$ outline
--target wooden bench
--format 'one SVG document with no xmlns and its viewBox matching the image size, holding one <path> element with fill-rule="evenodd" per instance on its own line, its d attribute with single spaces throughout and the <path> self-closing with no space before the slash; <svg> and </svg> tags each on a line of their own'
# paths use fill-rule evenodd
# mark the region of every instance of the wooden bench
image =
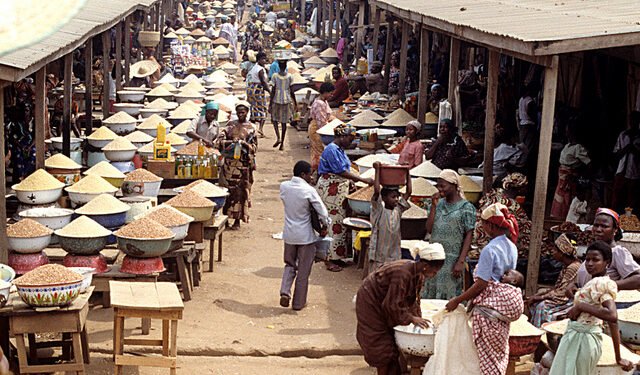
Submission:
<svg viewBox="0 0 640 375">
<path fill-rule="evenodd" d="M 111 303 L 114 308 L 114 317 L 113 348 L 115 367 L 114 375 L 122 375 L 124 366 L 138 366 L 165 367 L 170 369 L 170 374 L 175 375 L 177 364 L 177 322 L 182 319 L 184 307 L 177 285 L 168 282 L 146 283 L 110 281 Z M 125 327 L 125 318 L 146 318 L 162 320 L 162 339 L 128 339 L 124 337 Z M 141 346 L 162 346 L 162 356 L 140 355 L 124 355 L 124 345 Z"/>
<path fill-rule="evenodd" d="M 12 294 L 8 304 L 0 310 L 0 315 L 8 317 L 11 335 L 15 338 L 19 365 L 19 372 L 23 374 L 33 373 L 74 372 L 78 374 L 85 374 L 84 364 L 89 362 L 89 353 L 86 328 L 86 322 L 89 309 L 89 301 L 94 288 L 90 287 L 86 292 L 82 294 L 71 304 L 65 307 L 41 308 L 33 308 L 24 303 L 16 292 Z M 37 348 L 62 347 L 62 356 L 55 358 L 38 358 Z M 55 340 L 36 342 L 35 334 L 50 333 L 62 334 L 61 340 Z M 27 352 L 27 342 L 29 343 Z"/>
<path fill-rule="evenodd" d="M 196 275 L 194 275 L 194 269 L 193 264 L 200 261 L 195 247 L 195 243 L 186 241 L 182 248 L 170 252 L 161 256 L 167 270 L 160 275 L 161 281 L 171 281 L 179 284 L 183 296 L 183 300 L 187 301 L 191 300 L 191 292 L 193 291 Z"/>
<path fill-rule="evenodd" d="M 213 224 L 204 227 L 204 239 L 209 239 L 209 272 L 213 272 L 214 252 L 216 238 L 218 241 L 218 257 L 217 261 L 220 262 L 222 261 L 223 234 L 226 229 L 226 227 L 228 220 L 228 216 L 224 215 L 221 215 L 214 218 Z"/>
</svg>

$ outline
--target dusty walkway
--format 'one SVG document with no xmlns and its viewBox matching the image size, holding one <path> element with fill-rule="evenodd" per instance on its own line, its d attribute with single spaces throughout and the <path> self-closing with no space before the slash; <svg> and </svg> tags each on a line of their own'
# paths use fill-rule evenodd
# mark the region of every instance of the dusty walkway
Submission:
<svg viewBox="0 0 640 375">
<path fill-rule="evenodd" d="M 279 183 L 290 178 L 294 161 L 308 158 L 306 133 L 290 128 L 287 134 L 287 144 L 284 152 L 271 148 L 274 139 L 272 127 L 268 124 L 265 128 L 269 139 L 261 139 L 258 155 L 258 168 L 253 189 L 253 205 L 250 223 L 237 232 L 227 231 L 224 236 L 223 262 L 215 264 L 214 273 L 205 273 L 200 287 L 194 291 L 192 300 L 186 303 L 184 318 L 179 324 L 179 352 L 183 369 L 195 370 L 210 369 L 212 374 L 264 373 L 264 366 L 270 366 L 268 373 L 291 374 L 300 373 L 302 369 L 314 369 L 311 374 L 370 374 L 360 354 L 360 350 L 355 339 L 355 314 L 352 300 L 360 281 L 360 273 L 351 268 L 338 273 L 327 272 L 321 264 L 316 264 L 311 275 L 308 307 L 299 312 L 279 307 L 279 289 L 282 270 L 282 241 L 270 237 L 282 230 L 283 212 L 279 196 Z M 90 341 L 92 352 L 111 354 L 112 309 L 96 308 L 89 316 Z M 307 358 L 322 358 L 335 355 L 348 356 L 341 360 L 313 361 Z M 238 359 L 238 365 L 233 364 L 235 360 L 211 358 L 221 356 L 252 356 Z M 139 320 L 126 321 L 126 328 L 132 330 L 140 325 Z M 152 334 L 159 334 L 158 326 L 154 323 Z M 278 357 L 307 357 L 286 360 Z"/>
</svg>

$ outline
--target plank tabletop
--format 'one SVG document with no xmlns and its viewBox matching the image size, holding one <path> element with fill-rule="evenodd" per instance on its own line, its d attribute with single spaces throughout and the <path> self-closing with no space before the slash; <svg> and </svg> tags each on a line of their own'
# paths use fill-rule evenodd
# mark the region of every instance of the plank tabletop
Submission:
<svg viewBox="0 0 640 375">
<path fill-rule="evenodd" d="M 174 283 L 166 282 L 130 282 L 110 281 L 111 305 L 115 307 L 162 311 L 160 310 L 182 310 L 184 306 L 181 296 L 177 287 Z"/>
</svg>

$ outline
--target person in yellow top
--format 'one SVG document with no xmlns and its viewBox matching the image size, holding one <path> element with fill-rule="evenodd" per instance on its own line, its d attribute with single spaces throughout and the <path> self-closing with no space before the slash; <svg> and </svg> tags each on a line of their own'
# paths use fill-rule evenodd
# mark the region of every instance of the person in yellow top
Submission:
<svg viewBox="0 0 640 375">
<path fill-rule="evenodd" d="M 617 323 L 617 313 L 615 300 L 618 289 L 616 283 L 607 276 L 607 269 L 612 260 L 612 248 L 603 241 L 596 241 L 587 248 L 585 263 L 588 272 L 593 278 L 577 291 L 574 298 L 574 306 L 569 310 L 567 315 L 570 321 L 558 348 L 549 375 L 572 375 L 591 374 L 595 373 L 597 364 L 602 354 L 602 322 L 606 320 L 613 340 L 616 363 L 621 366 L 623 370 L 630 371 L 633 366 L 631 362 L 620 357 L 620 334 Z"/>
</svg>

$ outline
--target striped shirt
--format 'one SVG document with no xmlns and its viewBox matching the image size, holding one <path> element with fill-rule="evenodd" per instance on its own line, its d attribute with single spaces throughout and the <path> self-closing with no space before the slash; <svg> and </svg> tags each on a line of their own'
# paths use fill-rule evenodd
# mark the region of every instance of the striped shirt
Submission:
<svg viewBox="0 0 640 375">
<path fill-rule="evenodd" d="M 283 76 L 278 73 L 271 76 L 271 83 L 275 86 L 275 91 L 273 101 L 277 104 L 288 104 L 293 102 L 291 96 L 290 92 L 290 88 L 292 84 L 292 76 L 288 73 Z"/>
<path fill-rule="evenodd" d="M 401 238 L 400 225 L 402 213 L 410 208 L 408 202 L 401 196 L 396 207 L 393 210 L 385 209 L 381 194 L 379 194 L 377 200 L 371 199 L 372 208 L 370 215 L 370 220 L 372 224 L 372 231 L 369 250 L 369 260 L 372 261 L 383 263 L 401 259 Z"/>
</svg>

